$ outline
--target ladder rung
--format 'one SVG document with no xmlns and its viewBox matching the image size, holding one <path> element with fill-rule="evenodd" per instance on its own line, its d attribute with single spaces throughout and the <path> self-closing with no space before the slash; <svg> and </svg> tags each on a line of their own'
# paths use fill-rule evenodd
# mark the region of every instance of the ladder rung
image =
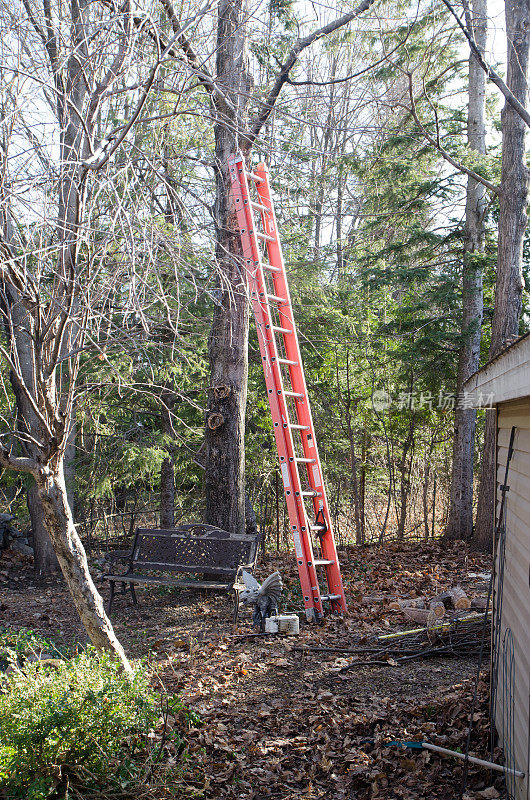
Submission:
<svg viewBox="0 0 530 800">
<path fill-rule="evenodd" d="M 315 559 L 313 562 L 314 566 L 325 566 L 334 564 L 335 562 L 334 560 L 324 559 Z"/>
<path fill-rule="evenodd" d="M 314 490 L 309 490 L 307 491 L 303 491 L 302 490 L 301 495 L 305 497 L 320 497 L 322 492 L 318 492 Z"/>
<path fill-rule="evenodd" d="M 267 269 L 268 270 L 275 273 L 281 273 L 281 271 L 282 271 L 280 267 L 276 267 L 269 264 L 262 264 L 263 269 Z"/>
<path fill-rule="evenodd" d="M 272 329 L 273 331 L 282 333 L 289 334 L 293 332 L 291 329 L 284 328 L 282 327 L 272 326 Z"/>
<path fill-rule="evenodd" d="M 286 303 L 288 302 L 286 298 L 274 295 L 268 294 L 266 296 L 267 300 L 271 300 L 275 302 L 282 303 Z"/>
<path fill-rule="evenodd" d="M 247 170 L 245 170 L 247 178 L 249 178 L 254 181 L 256 182 L 260 182 L 264 181 L 264 177 L 261 176 L 257 174 Z"/>
<path fill-rule="evenodd" d="M 292 366 L 298 365 L 299 362 L 297 361 L 282 358 L 278 358 L 277 361 L 282 364 L 289 365 L 294 365 Z"/>
<path fill-rule="evenodd" d="M 305 463 L 316 463 L 316 459 L 315 458 L 297 457 L 295 459 L 296 462 Z"/>
<path fill-rule="evenodd" d="M 284 395 L 288 397 L 292 397 L 298 399 L 303 399 L 304 395 L 301 393 L 299 393 L 291 391 L 284 391 Z"/>
<path fill-rule="evenodd" d="M 310 525 L 309 527 L 311 531 L 324 531 L 328 529 L 325 526 L 321 525 Z"/>
<path fill-rule="evenodd" d="M 310 427 L 305 425 L 297 424 L 290 424 L 289 426 L 291 429 L 304 431 L 302 430 L 310 430 Z"/>
<path fill-rule="evenodd" d="M 328 595 L 321 595 L 321 600 L 324 601 L 329 601 L 334 600 L 341 599 L 341 595 L 339 594 L 330 594 Z"/>
<path fill-rule="evenodd" d="M 275 237 L 271 236 L 268 234 L 258 231 L 256 231 L 255 234 L 258 239 L 265 241 L 269 241 L 273 242 L 276 241 Z"/>
<path fill-rule="evenodd" d="M 251 201 L 251 206 L 256 209 L 262 211 L 266 212 L 270 212 L 270 209 L 266 206 L 257 202 Z"/>
</svg>

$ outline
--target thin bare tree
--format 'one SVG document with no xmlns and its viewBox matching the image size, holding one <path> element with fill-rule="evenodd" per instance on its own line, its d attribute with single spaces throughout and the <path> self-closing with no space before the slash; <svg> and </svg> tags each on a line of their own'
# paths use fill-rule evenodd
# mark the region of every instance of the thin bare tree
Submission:
<svg viewBox="0 0 530 800">
<path fill-rule="evenodd" d="M 485 246 L 487 197 L 486 187 L 468 175 L 467 181 L 465 226 L 463 247 L 461 343 L 459 357 L 456 391 L 456 396 L 461 398 L 464 383 L 479 367 L 483 302 L 483 255 Z M 445 534 L 447 538 L 468 540 L 473 531 L 473 508 L 474 456 L 476 417 L 476 410 L 465 408 L 460 403 L 455 410 L 455 420 L 449 514 Z M 486 152 L 486 75 L 473 51 L 469 55 L 468 83 L 467 142 L 469 149 L 483 156 Z M 470 23 L 477 48 L 484 54 L 487 40 L 487 0 L 473 0 Z"/>
<path fill-rule="evenodd" d="M 84 387 L 87 358 L 94 347 L 104 361 L 103 330 L 108 341 L 138 348 L 148 332 L 147 309 L 155 304 L 172 310 L 158 275 L 160 263 L 173 257 L 170 245 L 137 204 L 150 160 L 142 173 L 127 153 L 130 132 L 142 122 L 149 124 L 148 102 L 161 67 L 176 39 L 209 11 L 209 3 L 187 20 L 162 51 L 152 37 L 153 15 L 146 15 L 139 21 L 128 0 L 119 5 L 73 0 L 69 3 L 25 0 L 20 4 L 0 3 L 2 74 L 0 205 L 0 316 L 3 332 L 0 351 L 15 400 L 12 416 L 1 420 L 0 467 L 32 475 L 45 527 L 81 619 L 95 647 L 112 652 L 129 671 L 130 665 L 111 625 L 89 571 L 85 552 L 75 526 L 65 484 L 65 456 L 74 423 L 77 398 Z M 119 294 L 120 320 L 117 324 L 112 304 Z M 8 408 L 12 401 L 8 385 L 3 381 Z M 185 74 L 174 73 L 175 90 Z"/>
</svg>

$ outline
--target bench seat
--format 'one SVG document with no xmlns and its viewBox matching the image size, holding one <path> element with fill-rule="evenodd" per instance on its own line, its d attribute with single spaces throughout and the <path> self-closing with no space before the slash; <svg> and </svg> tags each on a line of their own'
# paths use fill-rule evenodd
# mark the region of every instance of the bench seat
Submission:
<svg viewBox="0 0 530 800">
<path fill-rule="evenodd" d="M 149 576 L 121 574 L 113 575 L 104 575 L 106 580 L 115 582 L 145 584 L 167 585 L 172 587 L 181 588 L 191 588 L 209 590 L 228 590 L 237 587 L 241 591 L 246 588 L 244 584 L 235 584 L 231 582 L 203 581 L 186 580 Z"/>
</svg>

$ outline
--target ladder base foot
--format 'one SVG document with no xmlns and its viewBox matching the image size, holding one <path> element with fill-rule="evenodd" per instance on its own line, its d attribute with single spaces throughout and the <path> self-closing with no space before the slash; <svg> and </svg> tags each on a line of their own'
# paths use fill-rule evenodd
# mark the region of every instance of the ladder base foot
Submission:
<svg viewBox="0 0 530 800">
<path fill-rule="evenodd" d="M 312 623 L 321 623 L 324 619 L 324 614 L 320 612 L 315 609 L 305 609 L 306 621 Z"/>
</svg>

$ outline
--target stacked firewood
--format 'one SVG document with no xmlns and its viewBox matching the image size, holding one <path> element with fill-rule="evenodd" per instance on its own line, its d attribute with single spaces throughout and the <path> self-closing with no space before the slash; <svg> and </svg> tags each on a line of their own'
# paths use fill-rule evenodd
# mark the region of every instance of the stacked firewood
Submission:
<svg viewBox="0 0 530 800">
<path fill-rule="evenodd" d="M 395 600 L 390 603 L 390 608 L 403 613 L 405 617 L 419 624 L 430 626 L 441 620 L 445 617 L 458 615 L 463 612 L 472 610 L 483 611 L 486 605 L 486 598 L 479 597 L 472 600 L 468 597 L 462 587 L 457 585 L 429 600 L 422 598 Z"/>
</svg>

